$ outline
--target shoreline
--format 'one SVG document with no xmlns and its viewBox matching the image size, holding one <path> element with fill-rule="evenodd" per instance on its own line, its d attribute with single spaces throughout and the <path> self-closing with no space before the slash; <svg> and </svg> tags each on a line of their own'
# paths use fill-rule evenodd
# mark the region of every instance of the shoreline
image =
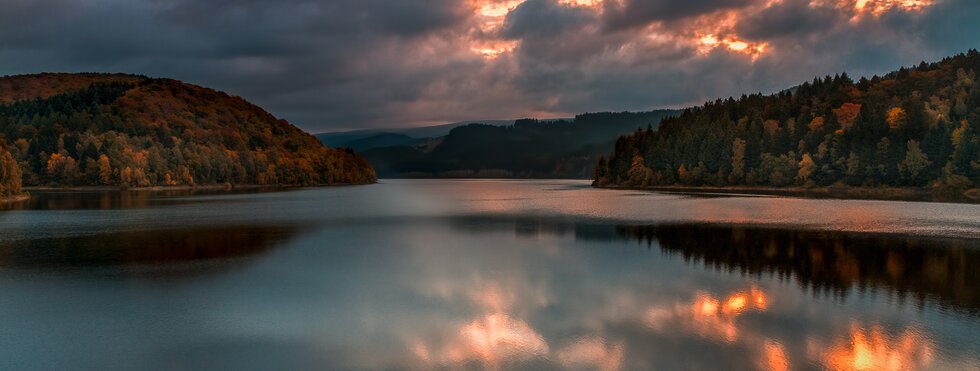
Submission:
<svg viewBox="0 0 980 371">
<path fill-rule="evenodd" d="M 785 196 L 818 199 L 840 199 L 863 200 L 936 202 L 943 202 L 973 204 L 980 204 L 980 189 L 970 189 L 961 197 L 957 199 L 944 199 L 933 196 L 931 188 L 893 187 L 882 187 L 878 188 L 866 187 L 769 187 L 747 186 L 662 186 L 640 187 L 610 186 L 599 186 L 595 188 L 604 189 L 633 190 L 685 194 L 709 194 L 732 195 L 743 194 L 765 196 Z"/>
<path fill-rule="evenodd" d="M 180 191 L 203 190 L 224 190 L 247 189 L 259 189 L 264 188 L 268 189 L 287 188 L 296 188 L 301 186 L 259 185 L 236 185 L 214 184 L 213 185 L 179 186 L 159 186 L 137 187 L 109 186 L 71 186 L 67 187 L 51 186 L 34 186 L 22 187 L 27 191 L 60 192 L 102 192 L 125 191 Z"/>
<path fill-rule="evenodd" d="M 333 187 L 367 185 L 376 184 L 377 182 L 372 183 L 354 183 L 332 184 L 305 185 L 299 184 L 262 185 L 248 184 L 214 184 L 187 186 L 188 185 L 170 186 L 125 187 L 123 186 L 69 186 L 65 187 L 57 186 L 32 186 L 22 187 L 26 191 L 57 192 L 104 192 L 127 191 L 184 191 L 207 190 L 229 190 L 280 189 L 293 189 L 311 187 Z"/>
<path fill-rule="evenodd" d="M 21 202 L 26 201 L 30 199 L 30 195 L 26 193 L 20 195 L 0 197 L 0 204 L 5 204 Z"/>
</svg>

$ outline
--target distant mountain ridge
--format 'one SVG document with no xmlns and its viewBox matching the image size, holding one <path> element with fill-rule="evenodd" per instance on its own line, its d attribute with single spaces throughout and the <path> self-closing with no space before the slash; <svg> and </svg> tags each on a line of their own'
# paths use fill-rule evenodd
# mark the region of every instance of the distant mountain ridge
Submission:
<svg viewBox="0 0 980 371">
<path fill-rule="evenodd" d="M 375 136 L 394 134 L 417 140 L 442 137 L 448 134 L 453 129 L 457 127 L 477 123 L 498 126 L 504 126 L 513 125 L 516 120 L 494 120 L 471 120 L 439 125 L 404 128 L 390 128 L 368 129 L 320 133 L 315 135 L 318 139 L 326 145 L 332 147 L 337 147 L 350 148 L 360 150 L 365 150 L 380 147 L 378 146 L 370 146 L 366 147 L 363 143 L 355 143 Z M 408 145 L 410 141 L 405 141 L 402 145 Z M 551 120 L 565 120 L 563 119 L 548 119 Z"/>
<path fill-rule="evenodd" d="M 42 74 L 0 77 L 0 140 L 19 168 L 25 185 L 148 187 L 160 185 L 235 184 L 273 185 L 278 184 L 357 184 L 375 182 L 375 172 L 365 160 L 349 151 L 326 148 L 311 135 L 240 98 L 210 89 L 173 80 L 131 75 L 46 73 Z"/>
<path fill-rule="evenodd" d="M 357 151 L 371 162 L 381 177 L 436 177 L 455 178 L 478 177 L 511 178 L 588 178 L 593 164 L 599 154 L 607 152 L 618 136 L 641 129 L 657 127 L 662 119 L 680 113 L 673 110 L 658 110 L 648 112 L 590 113 L 579 115 L 572 119 L 522 119 L 503 126 L 499 121 L 488 123 L 459 123 L 443 126 L 440 130 L 451 127 L 446 135 L 435 138 L 402 138 L 402 142 L 393 141 L 391 146 L 364 146 L 364 141 L 376 143 L 385 138 L 369 136 L 345 142 L 351 147 L 361 147 Z"/>
</svg>

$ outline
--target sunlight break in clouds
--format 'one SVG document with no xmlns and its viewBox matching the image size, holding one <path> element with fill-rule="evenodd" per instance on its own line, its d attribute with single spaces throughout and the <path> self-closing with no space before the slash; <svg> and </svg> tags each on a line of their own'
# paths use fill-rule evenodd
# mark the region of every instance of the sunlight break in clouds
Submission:
<svg viewBox="0 0 980 371">
<path fill-rule="evenodd" d="M 875 15 L 879 15 L 890 10 L 895 9 L 906 11 L 919 11 L 934 4 L 934 0 L 856 0 L 854 3 L 854 8 L 860 12 L 869 12 Z"/>
<path fill-rule="evenodd" d="M 665 26 L 663 21 L 653 21 L 645 28 L 657 30 L 653 34 L 676 40 L 683 45 L 695 47 L 699 55 L 706 55 L 719 48 L 734 53 L 749 56 L 754 61 L 771 49 L 771 45 L 765 40 L 751 40 L 738 35 L 735 31 L 747 15 L 751 15 L 785 5 L 784 2 L 793 0 L 767 0 L 752 2 L 745 6 L 729 10 L 722 10 L 700 14 L 687 21 L 677 20 L 669 20 L 676 24 Z M 507 20 L 508 16 L 519 7 L 525 4 L 527 0 L 475 0 L 473 4 L 478 23 L 480 37 L 473 37 L 470 50 L 488 59 L 494 59 L 519 47 L 520 40 L 502 38 L 496 35 Z M 852 21 L 856 21 L 863 15 L 868 14 L 877 17 L 888 11 L 919 12 L 933 4 L 933 0 L 835 0 L 814 0 L 809 3 L 810 8 L 835 8 L 837 12 L 850 13 Z M 601 15 L 604 8 L 602 0 L 553 0 L 560 6 L 583 9 Z M 605 5 L 614 9 L 625 5 L 621 1 Z M 627 41 L 626 45 L 635 44 L 637 40 Z"/>
</svg>

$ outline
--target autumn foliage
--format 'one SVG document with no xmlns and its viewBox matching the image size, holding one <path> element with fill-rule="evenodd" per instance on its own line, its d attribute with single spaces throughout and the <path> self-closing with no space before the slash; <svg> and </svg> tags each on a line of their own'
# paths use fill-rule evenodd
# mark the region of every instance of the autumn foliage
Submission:
<svg viewBox="0 0 980 371">
<path fill-rule="evenodd" d="M 819 186 L 845 185 L 870 187 L 889 186 L 931 186 L 936 195 L 962 195 L 964 190 L 980 185 L 980 52 L 972 50 L 936 63 L 924 63 L 887 74 L 854 81 L 845 74 L 814 79 L 793 89 L 770 95 L 757 94 L 719 100 L 686 110 L 680 116 L 664 119 L 658 130 L 639 131 L 619 139 L 612 155 L 599 160 L 595 185 L 602 186 L 672 185 L 713 186 L 743 185 L 758 186 L 814 185 Z M 637 182 L 646 169 L 652 172 L 649 182 Z"/>
<path fill-rule="evenodd" d="M 21 170 L 11 154 L 4 145 L 0 142 L 0 197 L 14 196 L 21 194 Z"/>
<path fill-rule="evenodd" d="M 237 184 L 278 185 L 357 184 L 375 182 L 374 171 L 366 161 L 348 151 L 324 147 L 316 138 L 238 97 L 173 80 L 124 75 L 78 74 L 42 74 L 0 78 L 0 128 L 23 175 L 24 184 L 33 185 L 104 185 L 137 187 L 162 185 Z"/>
</svg>

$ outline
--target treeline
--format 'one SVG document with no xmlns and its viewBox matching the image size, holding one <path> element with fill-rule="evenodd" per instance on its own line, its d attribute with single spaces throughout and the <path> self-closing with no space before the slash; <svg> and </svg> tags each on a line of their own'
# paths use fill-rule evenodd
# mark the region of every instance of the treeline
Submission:
<svg viewBox="0 0 980 371">
<path fill-rule="evenodd" d="M 35 99 L 10 101 L 0 105 L 0 131 L 26 185 L 84 186 L 99 185 L 138 187 L 161 185 L 234 184 L 276 185 L 281 184 L 348 184 L 374 182 L 374 171 L 367 162 L 349 151 L 325 148 L 312 136 L 241 99 L 216 91 L 166 79 L 137 78 L 132 81 L 119 81 L 118 75 L 106 75 L 106 82 L 95 81 L 81 88 L 52 94 L 39 91 Z M 51 88 L 50 80 L 73 86 L 71 76 L 63 73 L 12 77 L 22 86 Z M 92 80 L 93 74 L 79 75 L 79 79 Z M 2 96 L 25 96 L 22 92 L 2 94 Z"/>
<path fill-rule="evenodd" d="M 595 185 L 637 187 L 668 185 L 828 186 L 832 185 L 933 187 L 938 194 L 957 197 L 966 189 L 980 184 L 980 89 L 977 74 L 980 69 L 980 53 L 973 50 L 935 63 L 924 63 L 912 68 L 903 68 L 882 77 L 863 78 L 855 82 L 845 74 L 813 80 L 794 89 L 767 96 L 757 94 L 715 101 L 685 111 L 677 117 L 664 119 L 658 130 L 643 130 L 619 138 L 612 156 L 600 158 L 594 170 Z"/>
<path fill-rule="evenodd" d="M 588 178 L 595 160 L 610 147 L 619 136 L 637 129 L 656 125 L 664 118 L 677 112 L 662 110 L 649 112 L 591 113 L 577 115 L 573 120 L 550 120 L 522 119 L 509 126 L 474 124 L 454 128 L 448 135 L 421 146 L 399 146 L 371 149 L 363 153 L 376 167 L 382 176 L 447 177 L 563 178 Z"/>
</svg>

